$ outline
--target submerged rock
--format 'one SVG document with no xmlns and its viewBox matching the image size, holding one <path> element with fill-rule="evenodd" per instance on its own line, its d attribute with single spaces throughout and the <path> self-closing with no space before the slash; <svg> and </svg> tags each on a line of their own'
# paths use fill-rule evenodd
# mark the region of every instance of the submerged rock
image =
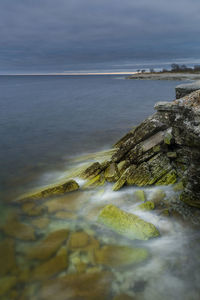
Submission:
<svg viewBox="0 0 200 300">
<path fill-rule="evenodd" d="M 4 295 L 12 288 L 17 284 L 17 277 L 15 276 L 6 276 L 2 278 L 0 278 L 0 296 L 3 296 Z"/>
<path fill-rule="evenodd" d="M 153 193 L 150 198 L 150 201 L 154 203 L 156 207 L 159 206 L 166 196 L 166 194 L 163 190 L 159 189 L 154 192 Z"/>
<path fill-rule="evenodd" d="M 44 280 L 50 278 L 55 275 L 61 272 L 62 271 L 67 269 L 68 265 L 68 258 L 67 251 L 65 247 L 64 247 L 62 248 L 61 248 L 56 256 L 45 262 L 36 266 L 32 273 L 32 280 Z"/>
<path fill-rule="evenodd" d="M 84 203 L 84 198 L 83 194 L 78 191 L 76 192 L 70 193 L 64 196 L 59 197 L 54 199 L 48 200 L 44 203 L 44 207 L 46 207 L 49 213 L 52 213 L 60 211 L 68 211 L 73 212 L 81 208 L 81 207 Z"/>
<path fill-rule="evenodd" d="M 94 251 L 94 258 L 96 263 L 102 265 L 113 267 L 128 265 L 135 263 L 139 263 L 143 261 L 148 257 L 148 253 L 146 249 L 142 248 L 133 248 L 125 246 L 113 245 L 107 245 L 103 247 Z"/>
<path fill-rule="evenodd" d="M 6 223 L 4 224 L 3 229 L 4 233 L 8 235 L 9 236 L 19 239 L 27 241 L 31 241 L 36 239 L 35 232 L 32 226 L 22 223 L 18 220 L 17 216 L 12 216 L 8 218 Z"/>
<path fill-rule="evenodd" d="M 134 193 L 134 199 L 135 197 L 137 201 L 140 201 L 145 202 L 146 198 L 145 192 L 142 190 L 136 190 Z"/>
<path fill-rule="evenodd" d="M 43 283 L 41 290 L 41 300 L 54 300 L 56 293 L 56 298 L 60 300 L 95 300 L 99 299 L 100 300 L 107 300 L 111 299 L 111 284 L 113 277 L 112 273 L 104 271 L 100 272 L 88 273 L 78 274 L 80 273 L 74 274 L 69 274 L 65 276 L 47 281 Z M 51 293 L 53 289 L 54 293 Z"/>
<path fill-rule="evenodd" d="M 27 253 L 28 260 L 29 259 L 35 259 L 42 260 L 46 260 L 56 253 L 56 252 L 64 242 L 65 241 L 67 240 L 69 234 L 69 230 L 65 229 L 61 229 L 50 233 L 46 238 L 41 241 L 36 245 L 32 247 L 31 248 Z"/>
<path fill-rule="evenodd" d="M 0 243 L 0 276 L 4 276 L 5 275 L 9 272 L 16 267 L 15 254 L 15 244 L 13 240 L 11 239 L 6 239 L 1 242 Z"/>
<path fill-rule="evenodd" d="M 125 236 L 130 239 L 148 240 L 149 239 L 154 237 L 158 237 L 160 235 L 159 232 L 156 227 L 152 224 L 147 222 L 135 215 L 124 211 L 113 205 L 107 205 L 101 212 L 98 217 L 98 221 L 116 232 Z"/>
</svg>

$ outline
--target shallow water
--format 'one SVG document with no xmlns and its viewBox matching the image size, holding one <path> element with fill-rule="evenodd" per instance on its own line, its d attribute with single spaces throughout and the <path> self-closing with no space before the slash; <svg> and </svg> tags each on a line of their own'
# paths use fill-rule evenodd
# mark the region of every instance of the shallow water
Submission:
<svg viewBox="0 0 200 300">
<path fill-rule="evenodd" d="M 177 299 L 194 300 L 199 299 L 199 269 L 200 265 L 199 252 L 199 232 L 185 222 L 180 222 L 172 217 L 165 217 L 161 211 L 138 211 L 139 200 L 134 196 L 135 187 L 125 188 L 118 192 L 112 192 L 112 183 L 95 189 L 83 190 L 59 196 L 24 203 L 14 201 L 19 193 L 33 186 L 42 186 L 67 176 L 72 168 L 78 168 L 86 161 L 96 160 L 96 155 L 79 158 L 82 154 L 96 150 L 106 149 L 131 127 L 153 112 L 152 108 L 155 101 L 173 98 L 175 82 L 129 81 L 106 76 L 86 79 L 82 77 L 64 78 L 22 78 L 0 78 L 2 94 L 1 126 L 0 128 L 4 143 L 0 151 L 2 164 L 1 168 L 2 190 L 5 197 L 1 199 L 0 238 L 0 299 L 25 299 L 29 300 L 44 299 L 74 300 L 107 299 L 139 299 L 143 300 Z M 106 228 L 98 222 L 98 214 L 104 206 L 111 203 L 128 212 L 136 214 L 157 227 L 162 235 L 158 238 L 146 241 L 130 240 Z M 174 195 L 172 187 L 144 188 L 146 200 L 152 198 L 157 189 L 162 188 L 166 194 L 166 199 L 170 200 Z M 80 185 L 84 186 L 84 181 L 76 178 Z M 99 161 L 106 158 L 97 156 Z"/>
</svg>

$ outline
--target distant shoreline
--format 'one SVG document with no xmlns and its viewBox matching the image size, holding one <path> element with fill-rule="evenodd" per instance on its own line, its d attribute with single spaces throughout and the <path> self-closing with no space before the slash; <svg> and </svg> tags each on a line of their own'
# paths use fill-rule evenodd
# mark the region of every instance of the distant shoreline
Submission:
<svg viewBox="0 0 200 300">
<path fill-rule="evenodd" d="M 91 76 L 108 75 L 133 75 L 139 73 L 137 72 L 101 72 L 85 72 L 83 73 L 73 72 L 71 73 L 34 73 L 14 74 L 0 74 L 0 76 Z"/>
<path fill-rule="evenodd" d="M 146 80 L 200 80 L 200 73 L 192 73 L 182 72 L 178 73 L 172 72 L 158 72 L 138 73 L 138 72 L 136 73 L 131 75 L 127 77 L 127 79 L 131 79 Z"/>
</svg>

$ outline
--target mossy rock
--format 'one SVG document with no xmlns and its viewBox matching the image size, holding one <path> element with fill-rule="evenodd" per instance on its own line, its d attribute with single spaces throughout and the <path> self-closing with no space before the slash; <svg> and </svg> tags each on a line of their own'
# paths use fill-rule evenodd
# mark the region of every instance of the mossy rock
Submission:
<svg viewBox="0 0 200 300">
<path fill-rule="evenodd" d="M 173 190 L 176 192 L 183 191 L 184 190 L 184 186 L 182 181 L 180 181 L 173 186 Z"/>
<path fill-rule="evenodd" d="M 84 170 L 80 175 L 81 178 L 86 179 L 91 179 L 98 175 L 101 171 L 102 170 L 101 165 L 99 162 L 94 162 L 96 163 L 91 163 L 91 165 Z"/>
<path fill-rule="evenodd" d="M 148 161 L 143 163 L 136 168 L 134 172 L 133 172 L 127 176 L 127 184 L 130 185 L 144 186 L 148 185 L 152 185 L 163 179 L 165 175 L 167 175 L 171 170 L 171 165 L 169 160 L 166 156 L 161 153 L 158 153 Z M 167 178 L 164 180 L 167 181 Z"/>
<path fill-rule="evenodd" d="M 70 192 L 75 191 L 79 189 L 79 187 L 78 183 L 74 180 L 69 180 L 66 182 L 55 185 L 51 185 L 43 189 L 39 190 L 34 193 L 30 194 L 27 194 L 21 197 L 19 200 L 22 201 L 37 199 L 45 198 L 56 195 L 61 195 Z"/>
<path fill-rule="evenodd" d="M 154 210 L 155 206 L 154 202 L 150 201 L 148 201 L 146 202 L 141 204 L 137 207 L 140 208 L 142 210 L 148 210 L 146 211 L 153 210 Z"/>
<path fill-rule="evenodd" d="M 61 229 L 50 233 L 48 236 L 37 244 L 30 248 L 30 249 L 27 253 L 27 255 L 28 259 L 32 259 L 45 260 L 49 259 L 52 255 L 56 253 L 56 252 L 64 242 L 65 241 L 67 240 L 69 234 L 69 230 L 65 229 Z"/>
<path fill-rule="evenodd" d="M 136 190 L 134 193 L 134 199 L 135 197 L 137 201 L 145 202 L 146 200 L 146 196 L 144 190 Z"/>
<path fill-rule="evenodd" d="M 104 175 L 106 180 L 109 182 L 114 182 L 118 180 L 119 178 L 119 172 L 117 166 L 117 164 L 115 163 L 111 163 L 105 170 L 105 171 Z"/>
<path fill-rule="evenodd" d="M 117 191 L 123 187 L 126 183 L 127 182 L 127 178 L 131 177 L 134 173 L 136 169 L 136 166 L 134 165 L 129 166 L 126 170 L 125 170 L 121 176 L 113 186 L 113 191 Z"/>
<path fill-rule="evenodd" d="M 123 235 L 130 239 L 148 240 L 149 239 L 154 237 L 158 237 L 160 235 L 159 232 L 156 227 L 152 224 L 145 221 L 139 217 L 133 214 L 129 213 L 126 212 L 113 205 L 107 205 L 101 212 L 99 215 L 98 220 L 100 223 L 104 225 L 118 233 Z"/>
<path fill-rule="evenodd" d="M 106 245 L 100 249 L 96 249 L 94 252 L 94 259 L 96 264 L 98 264 L 112 267 L 116 267 L 128 265 L 136 263 L 139 263 L 147 259 L 148 255 L 148 251 L 146 249 L 142 248 L 132 248 L 127 246 L 111 245 Z"/>
<path fill-rule="evenodd" d="M 177 175 L 176 171 L 172 169 L 159 180 L 156 183 L 156 185 L 171 185 L 176 183 L 177 181 Z"/>
<path fill-rule="evenodd" d="M 88 181 L 84 184 L 83 189 L 93 188 L 96 187 L 104 185 L 105 181 L 104 173 L 102 172 L 96 176 Z"/>
</svg>

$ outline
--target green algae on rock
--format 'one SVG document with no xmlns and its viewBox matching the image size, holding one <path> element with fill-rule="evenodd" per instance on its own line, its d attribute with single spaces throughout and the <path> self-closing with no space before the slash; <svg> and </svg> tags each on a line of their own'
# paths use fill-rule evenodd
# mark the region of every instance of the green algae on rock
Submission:
<svg viewBox="0 0 200 300">
<path fill-rule="evenodd" d="M 149 239 L 154 237 L 158 237 L 160 235 L 159 232 L 156 227 L 152 224 L 145 221 L 139 217 L 133 214 L 129 213 L 126 212 L 113 205 L 107 205 L 101 212 L 99 215 L 98 220 L 100 223 L 104 225 L 118 233 L 123 235 L 130 239 L 148 240 Z"/>
<path fill-rule="evenodd" d="M 151 210 L 152 210 L 156 207 L 155 206 L 154 202 L 150 201 L 148 201 L 139 205 L 138 206 L 139 209 L 144 210 L 148 210 L 146 211 Z"/>
<path fill-rule="evenodd" d="M 102 171 L 101 173 L 97 175 L 93 178 L 88 181 L 84 184 L 83 189 L 93 188 L 96 187 L 104 185 L 105 181 L 104 173 Z"/>
<path fill-rule="evenodd" d="M 139 263 L 147 259 L 148 255 L 148 251 L 146 249 L 142 248 L 134 248 L 126 246 L 112 245 L 107 245 L 103 247 L 94 251 L 94 258 L 96 263 L 102 265 L 113 267 L 116 267 Z"/>
<path fill-rule="evenodd" d="M 119 179 L 119 173 L 118 168 L 116 163 L 111 163 L 105 170 L 105 179 L 109 182 L 113 182 Z"/>
<path fill-rule="evenodd" d="M 75 191 L 79 189 L 79 187 L 78 183 L 74 180 L 69 180 L 66 182 L 55 185 L 51 185 L 34 193 L 25 195 L 20 198 L 19 200 L 23 201 L 37 199 L 45 198 L 56 195 L 61 195 L 70 192 Z"/>
<path fill-rule="evenodd" d="M 145 202 L 146 198 L 145 192 L 142 190 L 137 190 L 134 192 L 134 196 L 138 202 L 139 201 Z"/>
</svg>

